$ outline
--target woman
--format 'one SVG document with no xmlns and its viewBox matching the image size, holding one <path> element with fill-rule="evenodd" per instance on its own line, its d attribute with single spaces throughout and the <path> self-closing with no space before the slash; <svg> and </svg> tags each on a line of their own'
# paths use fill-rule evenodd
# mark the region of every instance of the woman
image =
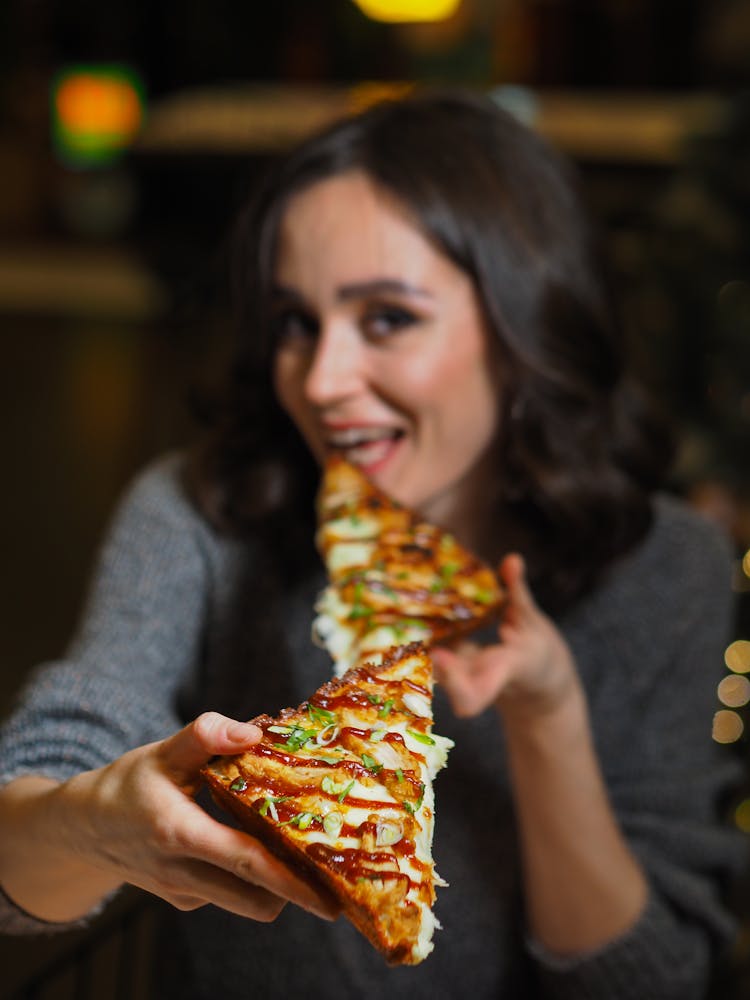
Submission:
<svg viewBox="0 0 750 1000">
<path fill-rule="evenodd" d="M 105 548 L 84 622 L 65 660 L 35 678 L 3 736 L 4 787 L 0 791 L 0 871 L 8 930 L 29 931 L 82 918 L 124 880 L 143 887 L 175 905 L 163 918 L 160 997 L 324 992 L 329 997 L 506 997 L 698 998 L 704 995 L 714 956 L 732 928 L 719 897 L 738 854 L 735 840 L 716 818 L 734 766 L 708 738 L 714 688 L 729 622 L 728 555 L 711 528 L 672 500 L 653 497 L 666 449 L 627 377 L 595 250 L 569 171 L 539 140 L 482 98 L 440 94 L 379 106 L 310 140 L 283 162 L 243 219 L 237 283 L 244 301 L 241 350 L 224 400 L 208 414 L 213 430 L 189 461 L 175 455 L 144 473 L 125 499 Z M 224 826 L 191 800 L 197 768 L 213 754 L 239 751 L 259 739 L 256 727 L 236 721 L 299 702 L 330 675 L 330 663 L 308 640 L 315 597 L 325 581 L 311 544 L 316 464 L 334 449 L 358 464 L 383 488 L 500 566 L 510 599 L 503 623 L 455 649 L 434 651 L 443 692 L 435 727 L 457 743 L 448 768 L 438 779 L 435 857 L 449 883 L 436 905 L 444 929 L 429 960 L 416 968 L 389 970 L 368 944 L 324 903 L 248 836 Z"/>
</svg>

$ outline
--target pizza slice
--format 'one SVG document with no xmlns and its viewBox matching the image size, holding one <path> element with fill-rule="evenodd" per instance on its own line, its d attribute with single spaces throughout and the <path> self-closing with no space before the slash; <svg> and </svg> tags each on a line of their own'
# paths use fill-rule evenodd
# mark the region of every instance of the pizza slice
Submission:
<svg viewBox="0 0 750 1000">
<path fill-rule="evenodd" d="M 421 644 L 413 644 L 385 657 L 379 665 L 359 667 L 325 684 L 296 709 L 285 709 L 276 719 L 263 715 L 251 721 L 263 729 L 261 742 L 240 755 L 215 758 L 202 772 L 216 800 L 237 817 L 243 827 L 318 889 L 332 893 L 355 926 L 381 951 L 390 964 L 417 964 L 430 953 L 436 920 L 432 911 L 436 885 L 446 884 L 436 874 L 431 854 L 434 815 L 433 778 L 446 761 L 452 741 L 432 733 L 432 664 Z"/>
<path fill-rule="evenodd" d="M 317 601 L 312 637 L 330 652 L 337 676 L 358 663 L 376 660 L 378 655 L 393 646 L 414 641 L 430 643 L 447 640 L 472 631 L 496 614 L 503 601 L 503 591 L 493 570 L 458 543 L 454 537 L 395 502 L 369 481 L 357 467 L 336 456 L 328 460 L 318 498 L 318 527 L 316 542 L 328 570 L 329 583 Z"/>
</svg>

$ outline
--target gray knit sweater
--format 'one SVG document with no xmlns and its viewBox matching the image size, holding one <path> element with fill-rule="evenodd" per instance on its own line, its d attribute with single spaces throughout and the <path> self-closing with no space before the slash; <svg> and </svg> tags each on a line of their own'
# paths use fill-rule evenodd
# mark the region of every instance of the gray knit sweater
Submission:
<svg viewBox="0 0 750 1000">
<path fill-rule="evenodd" d="M 594 736 L 612 802 L 629 843 L 649 874 L 652 895 L 640 920 L 626 935 L 596 953 L 556 961 L 525 935 L 513 812 L 501 728 L 492 710 L 472 720 L 455 720 L 438 691 L 435 730 L 455 740 L 448 767 L 436 781 L 437 818 L 434 851 L 438 869 L 451 886 L 440 891 L 435 910 L 445 930 L 437 932 L 435 952 L 419 967 L 390 969 L 344 918 L 330 925 L 290 905 L 273 925 L 257 924 L 209 907 L 183 914 L 165 907 L 159 955 L 160 998 L 308 997 L 428 1000 L 544 998 L 548 1000 L 695 1000 L 703 995 L 712 956 L 733 928 L 720 900 L 721 879 L 734 869 L 745 846 L 716 820 L 718 798 L 737 777 L 733 756 L 710 740 L 711 720 L 730 622 L 728 551 L 711 526 L 672 499 L 662 498 L 650 537 L 612 571 L 607 582 L 559 622 L 573 649 L 589 699 Z M 62 778 L 99 766 L 137 745 L 164 737 L 206 708 L 241 718 L 299 703 L 331 674 L 327 656 L 309 642 L 314 598 L 323 584 L 322 567 L 293 587 L 283 587 L 273 553 L 264 539 L 240 542 L 219 537 L 196 512 L 181 489 L 179 456 L 169 456 L 139 476 L 120 507 L 101 557 L 80 629 L 64 660 L 39 668 L 0 734 L 0 783 L 27 772 Z M 31 934 L 46 927 L 6 902 L 0 902 L 0 931 Z"/>
</svg>

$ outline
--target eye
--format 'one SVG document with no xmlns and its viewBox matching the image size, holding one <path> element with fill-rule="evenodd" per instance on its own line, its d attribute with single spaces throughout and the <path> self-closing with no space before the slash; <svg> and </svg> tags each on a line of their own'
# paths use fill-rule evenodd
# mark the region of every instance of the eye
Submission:
<svg viewBox="0 0 750 1000">
<path fill-rule="evenodd" d="M 403 307 L 390 305 L 378 305 L 366 308 L 362 321 L 362 325 L 366 335 L 375 339 L 384 337 L 417 323 L 419 319 L 415 313 Z"/>
<path fill-rule="evenodd" d="M 280 346 L 286 344 L 301 344 L 312 342 L 318 334 L 318 323 L 314 316 L 298 308 L 288 308 L 279 311 L 273 318 L 271 322 L 271 330 L 275 344 Z"/>
</svg>

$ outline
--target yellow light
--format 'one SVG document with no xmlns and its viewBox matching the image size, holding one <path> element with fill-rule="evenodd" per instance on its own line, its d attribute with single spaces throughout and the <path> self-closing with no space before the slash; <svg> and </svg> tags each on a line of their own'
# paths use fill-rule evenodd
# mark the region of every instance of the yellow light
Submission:
<svg viewBox="0 0 750 1000">
<path fill-rule="evenodd" d="M 735 674 L 731 674 L 723 678 L 718 687 L 718 696 L 720 701 L 725 705 L 729 707 L 736 708 L 746 705 L 750 700 L 750 680 L 745 676 Z"/>
<path fill-rule="evenodd" d="M 742 561 L 742 567 L 744 572 L 746 576 L 750 578 L 750 548 L 745 554 Z"/>
<path fill-rule="evenodd" d="M 740 737 L 744 730 L 744 724 L 741 718 L 736 712 L 729 710 L 719 710 L 714 716 L 712 734 L 713 739 L 719 743 L 726 744 L 736 742 Z"/>
<path fill-rule="evenodd" d="M 735 814 L 735 824 L 743 833 L 750 833 L 750 799 L 745 799 L 736 807 Z"/>
<path fill-rule="evenodd" d="M 750 641 L 746 640 L 736 640 L 726 649 L 724 658 L 727 668 L 735 673 L 745 674 L 750 672 Z"/>
<path fill-rule="evenodd" d="M 452 16 L 459 7 L 461 0 L 353 0 L 360 10 L 368 17 L 374 20 L 391 23 L 431 22 L 445 20 Z"/>
</svg>

